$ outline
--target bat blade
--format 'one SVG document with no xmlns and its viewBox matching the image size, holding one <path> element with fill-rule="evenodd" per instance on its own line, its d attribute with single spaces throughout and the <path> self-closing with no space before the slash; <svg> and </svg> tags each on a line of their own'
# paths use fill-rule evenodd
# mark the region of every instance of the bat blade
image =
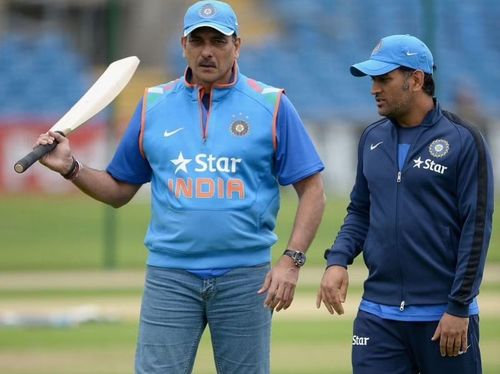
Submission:
<svg viewBox="0 0 500 374">
<path fill-rule="evenodd" d="M 113 62 L 107 68 L 94 84 L 66 114 L 50 128 L 50 131 L 59 132 L 66 136 L 75 130 L 110 104 L 126 86 L 135 72 L 140 61 L 136 56 L 132 56 Z M 34 150 L 17 162 L 14 166 L 14 170 L 18 173 L 22 173 L 30 167 L 35 162 L 53 149 L 56 146 L 50 147 L 38 146 Z"/>
</svg>

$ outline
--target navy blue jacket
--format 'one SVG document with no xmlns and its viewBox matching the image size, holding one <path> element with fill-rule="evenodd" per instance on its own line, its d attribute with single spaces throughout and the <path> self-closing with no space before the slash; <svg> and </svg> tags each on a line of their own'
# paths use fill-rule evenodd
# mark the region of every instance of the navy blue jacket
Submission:
<svg viewBox="0 0 500 374">
<path fill-rule="evenodd" d="M 479 292 L 492 226 L 493 202 L 494 191 L 491 158 L 482 136 L 476 129 L 453 114 L 440 109 L 437 103 L 435 109 L 427 114 L 409 151 L 403 169 L 398 168 L 398 139 L 395 124 L 385 117 L 366 128 L 359 141 L 357 175 L 344 223 L 331 249 L 326 256 L 328 265 L 339 265 L 347 267 L 361 251 L 370 274 L 364 284 L 363 298 L 380 304 L 401 306 L 416 305 L 448 304 L 447 313 L 467 317 L 469 304 Z"/>
</svg>

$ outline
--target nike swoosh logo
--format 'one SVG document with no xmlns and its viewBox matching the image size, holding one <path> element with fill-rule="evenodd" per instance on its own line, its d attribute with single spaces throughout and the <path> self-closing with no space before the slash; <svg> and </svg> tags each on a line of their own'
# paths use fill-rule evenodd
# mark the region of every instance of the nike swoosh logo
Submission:
<svg viewBox="0 0 500 374">
<path fill-rule="evenodd" d="M 371 144 L 370 146 L 370 150 L 372 150 L 376 149 L 379 145 L 383 143 L 382 141 L 380 142 L 379 142 L 375 144 Z"/>
<path fill-rule="evenodd" d="M 417 52 L 413 52 L 413 53 L 408 51 L 407 50 L 406 55 L 409 56 L 417 55 Z"/>
<path fill-rule="evenodd" d="M 173 135 L 182 130 L 183 130 L 183 128 L 179 128 L 175 130 L 174 130 L 170 132 L 169 133 L 166 129 L 163 135 L 165 136 L 163 137 L 169 137 Z"/>
</svg>

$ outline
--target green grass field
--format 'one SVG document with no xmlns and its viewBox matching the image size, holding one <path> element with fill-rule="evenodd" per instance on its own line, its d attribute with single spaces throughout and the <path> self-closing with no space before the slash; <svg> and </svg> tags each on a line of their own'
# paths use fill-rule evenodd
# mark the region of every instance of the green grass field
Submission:
<svg viewBox="0 0 500 374">
<path fill-rule="evenodd" d="M 139 199 L 122 208 L 115 210 L 83 196 L 52 197 L 48 196 L 13 196 L 0 196 L 0 236 L 2 240 L 2 249 L 0 253 L 0 271 L 27 270 L 92 269 L 102 267 L 107 234 L 104 223 L 107 215 L 114 215 L 117 248 L 116 263 L 117 268 L 143 268 L 146 257 L 146 251 L 143 245 L 143 239 L 149 220 L 149 202 Z M 322 224 L 308 254 L 308 265 L 323 266 L 324 262 L 323 257 L 324 250 L 330 246 L 345 216 L 347 199 L 329 198 Z M 285 247 L 293 221 L 296 199 L 293 194 L 284 193 L 276 229 L 279 239 L 274 248 L 273 254 L 275 258 L 280 255 Z M 500 262 L 500 221 L 494 218 L 494 228 L 487 261 Z"/>
<path fill-rule="evenodd" d="M 0 271 L 9 270 L 25 270 L 90 269 L 103 266 L 104 246 L 106 235 L 104 223 L 106 215 L 115 214 L 117 252 L 116 261 L 118 268 L 143 268 L 146 256 L 143 240 L 149 220 L 149 202 L 139 199 L 122 208 L 115 210 L 85 197 L 77 195 L 77 197 L 66 196 L 58 198 L 46 196 L 11 196 L 0 198 L 0 216 L 2 223 L 0 230 L 4 250 L 0 252 Z M 343 219 L 345 211 L 345 200 L 331 199 L 321 227 L 316 239 L 309 253 L 308 260 L 310 264 L 323 265 L 323 251 L 330 246 Z M 296 206 L 296 197 L 285 193 L 278 221 L 277 232 L 280 239 L 276 245 L 275 256 L 279 256 L 286 245 L 288 234 L 293 222 L 293 213 Z"/>
<path fill-rule="evenodd" d="M 0 196 L 0 233 L 2 240 L 0 255 L 0 314 L 8 310 L 29 310 L 40 313 L 48 308 L 64 308 L 84 304 L 100 304 L 120 312 L 129 307 L 128 316 L 109 323 L 97 322 L 66 328 L 32 327 L 0 327 L 0 372 L 10 374 L 95 374 L 132 373 L 137 324 L 136 310 L 140 301 L 142 273 L 146 256 L 142 242 L 149 218 L 149 202 L 138 200 L 115 212 L 117 253 L 115 270 L 103 270 L 105 236 L 103 221 L 110 211 L 102 205 L 84 197 L 14 196 Z M 329 199 L 327 211 L 317 237 L 310 250 L 306 272 L 302 271 L 296 297 L 290 310 L 276 314 L 274 318 L 272 344 L 272 374 L 295 374 L 350 373 L 351 324 L 362 289 L 362 264 L 355 264 L 352 278 L 346 316 L 330 317 L 324 309 L 317 311 L 314 306 L 316 289 L 323 270 L 323 250 L 330 246 L 343 219 L 346 201 L 341 199 Z M 500 373 L 500 357 L 497 352 L 500 345 L 500 318 L 496 312 L 500 304 L 500 276 L 492 276 L 483 286 L 479 301 L 482 309 L 481 332 L 484 373 Z M 285 193 L 277 229 L 280 239 L 275 248 L 274 257 L 279 256 L 286 243 L 297 199 Z M 215 373 L 208 334 L 204 334 L 193 373 Z M 496 219 L 488 260 L 490 274 L 500 270 L 500 255 L 498 240 L 500 229 Z M 118 281 L 106 283 L 116 277 Z"/>
</svg>

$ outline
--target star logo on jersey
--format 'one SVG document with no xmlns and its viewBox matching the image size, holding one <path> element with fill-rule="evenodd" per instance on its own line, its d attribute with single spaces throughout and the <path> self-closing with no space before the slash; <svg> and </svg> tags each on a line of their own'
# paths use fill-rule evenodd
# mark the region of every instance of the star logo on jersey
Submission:
<svg viewBox="0 0 500 374">
<path fill-rule="evenodd" d="M 192 160 L 193 159 L 186 159 L 180 151 L 177 159 L 169 160 L 176 166 L 175 173 L 176 175 L 179 170 L 185 171 L 183 172 L 188 173 L 187 166 Z"/>
<path fill-rule="evenodd" d="M 425 170 L 429 170 L 436 173 L 443 175 L 448 168 L 448 167 L 437 163 L 433 160 L 429 159 L 422 160 L 421 156 L 419 156 L 419 158 L 413 160 L 414 164 L 413 168 L 417 168 Z"/>
<path fill-rule="evenodd" d="M 420 155 L 418 159 L 414 159 L 413 162 L 414 160 L 414 167 L 413 165 L 414 169 L 416 167 L 421 168 L 422 163 L 423 163 L 425 162 L 421 159 Z"/>
</svg>

